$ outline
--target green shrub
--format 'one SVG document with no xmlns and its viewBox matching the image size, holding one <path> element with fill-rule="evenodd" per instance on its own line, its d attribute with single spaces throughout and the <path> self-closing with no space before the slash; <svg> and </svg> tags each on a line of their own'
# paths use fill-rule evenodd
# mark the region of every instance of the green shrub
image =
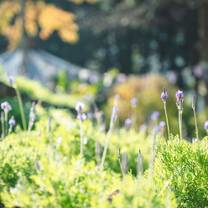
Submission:
<svg viewBox="0 0 208 208">
<path fill-rule="evenodd" d="M 155 173 L 157 179 L 162 180 L 169 180 L 171 189 L 175 194 L 178 203 L 178 207 L 187 208 L 197 208 L 195 207 L 203 208 L 208 206 L 208 150 L 207 139 L 191 144 L 185 141 L 178 141 L 177 139 L 173 141 L 169 141 L 167 144 L 163 144 L 159 147 L 158 154 L 157 163 Z"/>
</svg>

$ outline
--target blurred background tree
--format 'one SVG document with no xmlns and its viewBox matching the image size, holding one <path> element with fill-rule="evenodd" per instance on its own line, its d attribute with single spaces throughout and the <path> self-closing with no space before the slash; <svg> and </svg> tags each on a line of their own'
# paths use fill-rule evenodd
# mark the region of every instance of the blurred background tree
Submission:
<svg viewBox="0 0 208 208">
<path fill-rule="evenodd" d="M 32 0 L 5 0 L 0 2 L 0 11 L 1 15 L 0 26 L 0 31 L 1 35 L 7 39 L 8 43 L 8 48 L 11 49 L 19 47 L 23 50 L 23 69 L 26 56 L 27 52 L 27 48 L 33 45 L 31 39 L 32 38 L 38 37 L 43 40 L 48 39 L 52 34 L 56 32 L 63 42 L 73 43 L 77 42 L 78 38 L 78 27 L 75 21 L 75 15 L 71 12 L 58 7 L 51 2 L 47 3 L 47 1 L 39 0 L 34 1 Z M 94 2 L 94 0 L 67 0 L 72 3 L 79 4 L 85 2 Z"/>
<path fill-rule="evenodd" d="M 207 23 L 208 11 L 208 4 L 206 0 L 132 0 L 67 0 L 51 0 L 43 1 L 21 0 L 25 6 L 25 27 L 27 36 L 30 36 L 30 45 L 36 48 L 42 48 L 72 62 L 100 72 L 104 72 L 113 67 L 117 67 L 122 73 L 130 74 L 131 73 L 141 74 L 151 72 L 173 72 L 179 87 L 187 88 L 187 74 L 192 75 L 191 87 L 198 89 L 198 81 L 203 78 L 208 88 L 208 78 L 204 75 L 207 69 L 206 65 L 203 65 L 202 76 L 198 77 L 200 73 L 194 73 L 195 66 L 202 62 L 207 62 L 208 56 L 208 27 Z M 2 52 L 9 43 L 9 47 L 15 47 L 21 35 L 21 20 L 20 22 L 21 12 L 20 1 L 1 1 L 0 8 L 2 17 L 0 23 L 1 34 L 6 36 L 9 41 L 1 38 L 0 42 Z M 78 43 L 78 32 L 80 37 Z"/>
<path fill-rule="evenodd" d="M 2 1 L 0 5 L 1 18 L 0 27 L 1 34 L 5 36 L 8 39 L 10 48 L 13 48 L 17 46 L 17 44 L 21 42 L 22 34 L 33 37 L 37 35 L 44 40 L 48 38 L 55 30 L 63 41 L 72 43 L 77 41 L 78 37 L 77 30 L 78 30 L 77 26 L 75 22 L 75 17 L 72 13 L 59 8 L 52 4 L 48 4 L 43 1 L 21 0 L 17 0 L 15 1 Z"/>
</svg>

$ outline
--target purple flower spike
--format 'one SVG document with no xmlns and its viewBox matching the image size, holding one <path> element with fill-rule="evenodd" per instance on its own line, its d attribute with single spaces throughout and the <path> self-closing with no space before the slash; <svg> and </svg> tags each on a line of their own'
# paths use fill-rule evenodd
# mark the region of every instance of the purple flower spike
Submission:
<svg viewBox="0 0 208 208">
<path fill-rule="evenodd" d="M 154 133 L 157 134 L 161 131 L 161 127 L 158 125 L 156 125 L 153 130 L 154 130 Z"/>
<path fill-rule="evenodd" d="M 15 81 L 14 77 L 12 76 L 8 76 L 8 81 L 10 86 L 13 86 Z"/>
<path fill-rule="evenodd" d="M 136 108 L 138 104 L 138 99 L 135 97 L 133 97 L 130 101 L 132 108 Z"/>
<path fill-rule="evenodd" d="M 184 96 L 184 92 L 180 90 L 179 89 L 176 93 L 176 98 L 177 102 L 183 102 Z"/>
<path fill-rule="evenodd" d="M 157 111 L 156 111 L 152 113 L 150 117 L 151 120 L 154 121 L 158 120 L 160 116 L 160 113 Z"/>
<path fill-rule="evenodd" d="M 132 120 L 133 119 L 127 118 L 124 122 L 125 127 L 128 129 L 130 129 L 133 123 Z"/>
<path fill-rule="evenodd" d="M 208 120 L 207 121 L 206 120 L 204 124 L 204 128 L 207 132 L 208 130 Z"/>
<path fill-rule="evenodd" d="M 12 109 L 10 104 L 8 102 L 4 102 L 2 103 L 1 104 L 1 108 L 5 113 L 9 113 L 7 112 L 11 111 L 11 109 Z"/>
<path fill-rule="evenodd" d="M 14 127 L 16 124 L 16 122 L 13 116 L 9 119 L 8 125 L 9 123 L 9 126 Z"/>
<path fill-rule="evenodd" d="M 81 121 L 82 122 L 86 120 L 87 119 L 87 115 L 84 113 L 80 114 L 78 114 L 77 117 L 77 119 Z"/>
<path fill-rule="evenodd" d="M 144 133 L 147 129 L 147 125 L 146 124 L 142 124 L 139 128 L 140 131 L 144 131 Z"/>
<path fill-rule="evenodd" d="M 117 106 L 113 106 L 111 115 L 111 119 L 114 123 L 117 119 L 118 115 L 118 107 Z"/>
<path fill-rule="evenodd" d="M 159 124 L 159 125 L 162 129 L 165 128 L 166 124 L 164 121 L 161 121 Z"/>
<path fill-rule="evenodd" d="M 78 101 L 75 108 L 77 112 L 78 113 L 82 113 L 84 108 L 84 104 L 82 102 Z"/>
<path fill-rule="evenodd" d="M 164 89 L 161 94 L 161 99 L 163 102 L 167 101 L 168 97 L 168 93 L 166 89 Z"/>
</svg>

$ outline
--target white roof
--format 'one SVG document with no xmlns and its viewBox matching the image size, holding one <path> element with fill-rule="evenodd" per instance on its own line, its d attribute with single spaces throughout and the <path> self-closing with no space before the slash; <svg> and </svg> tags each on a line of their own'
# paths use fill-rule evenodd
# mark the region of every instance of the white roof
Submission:
<svg viewBox="0 0 208 208">
<path fill-rule="evenodd" d="M 79 72 L 86 69 L 81 68 L 51 54 L 42 50 L 38 50 L 30 49 L 27 51 L 25 67 L 26 67 L 26 72 L 24 75 L 31 79 L 37 80 L 45 84 L 46 84 L 51 81 L 60 70 L 66 70 L 68 73 L 69 78 L 73 79 L 74 78 L 78 76 Z M 6 52 L 0 55 L 0 64 L 7 74 L 13 76 L 21 75 L 22 73 L 23 52 L 20 48 L 15 50 Z"/>
</svg>

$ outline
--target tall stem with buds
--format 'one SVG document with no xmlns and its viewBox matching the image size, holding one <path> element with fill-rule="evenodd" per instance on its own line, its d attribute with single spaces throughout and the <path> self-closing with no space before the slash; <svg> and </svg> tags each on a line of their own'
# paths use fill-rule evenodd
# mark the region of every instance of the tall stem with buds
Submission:
<svg viewBox="0 0 208 208">
<path fill-rule="evenodd" d="M 198 126 L 197 122 L 196 107 L 196 100 L 195 95 L 192 100 L 192 106 L 194 117 L 195 129 L 196 139 L 199 140 Z"/>
<path fill-rule="evenodd" d="M 9 133 L 8 131 L 9 135 L 13 130 L 13 129 L 16 124 L 16 122 L 13 115 L 9 120 L 8 125 L 9 123 Z"/>
<path fill-rule="evenodd" d="M 9 134 L 8 133 L 8 112 L 5 112 L 5 118 L 4 116 L 5 120 L 5 135 Z"/>
<path fill-rule="evenodd" d="M 169 121 L 167 111 L 166 100 L 164 103 L 164 108 L 166 123 L 167 129 L 168 139 L 170 139 L 170 132 Z"/>
<path fill-rule="evenodd" d="M 80 154 L 82 158 L 84 154 L 83 141 L 83 133 L 82 122 L 80 119 L 79 123 L 79 127 L 80 139 Z"/>
<path fill-rule="evenodd" d="M 183 136 L 182 129 L 182 122 L 183 106 L 184 95 L 183 91 L 178 90 L 176 93 L 176 105 L 178 109 L 178 115 L 179 131 L 179 137 L 182 141 Z"/>
<path fill-rule="evenodd" d="M 1 129 L 2 131 L 1 138 L 4 138 L 5 136 L 5 126 L 4 121 L 5 121 L 4 117 L 4 113 L 2 111 L 1 113 Z"/>
<path fill-rule="evenodd" d="M 101 161 L 100 170 L 103 170 L 104 166 L 104 164 L 106 156 L 109 143 L 109 140 L 111 136 L 115 122 L 116 122 L 117 118 L 118 109 L 117 104 L 118 100 L 116 99 L 118 99 L 116 96 L 115 101 L 115 103 L 113 107 L 110 121 L 110 126 L 108 132 L 107 131 L 106 142 L 104 148 L 104 149 Z"/>
<path fill-rule="evenodd" d="M 168 93 L 166 89 L 165 88 L 161 94 L 161 100 L 163 101 L 165 116 L 166 121 L 167 131 L 168 139 L 170 139 L 170 129 L 168 115 L 167 111 L 167 107 L 166 102 L 168 98 Z"/>
<path fill-rule="evenodd" d="M 206 122 L 205 120 L 204 127 L 204 128 L 206 132 L 208 137 L 208 119 Z"/>
<path fill-rule="evenodd" d="M 10 112 L 12 108 L 11 107 L 9 103 L 8 102 L 5 102 L 1 103 L 1 108 L 3 111 L 1 115 L 2 129 L 2 134 L 3 136 L 1 137 L 5 137 L 8 133 L 8 116 L 9 110 Z"/>
<path fill-rule="evenodd" d="M 23 103 L 21 95 L 17 85 L 15 82 L 15 81 L 14 77 L 10 76 L 8 77 L 8 81 L 10 85 L 10 86 L 14 88 L 17 96 L 18 104 L 20 112 L 22 123 L 23 129 L 26 130 L 27 128 L 26 118 L 25 115 Z"/>
<path fill-rule="evenodd" d="M 137 164 L 136 169 L 137 167 L 137 177 L 140 177 L 138 176 L 143 175 L 144 171 L 143 158 L 140 150 L 139 150 L 137 158 Z"/>
<path fill-rule="evenodd" d="M 79 121 L 79 126 L 80 142 L 80 156 L 83 157 L 84 155 L 84 145 L 83 130 L 83 124 L 82 126 L 83 121 L 87 118 L 85 113 L 83 113 L 84 105 L 82 102 L 77 102 L 76 106 L 75 110 L 76 108 L 77 114 L 77 118 Z"/>
</svg>

